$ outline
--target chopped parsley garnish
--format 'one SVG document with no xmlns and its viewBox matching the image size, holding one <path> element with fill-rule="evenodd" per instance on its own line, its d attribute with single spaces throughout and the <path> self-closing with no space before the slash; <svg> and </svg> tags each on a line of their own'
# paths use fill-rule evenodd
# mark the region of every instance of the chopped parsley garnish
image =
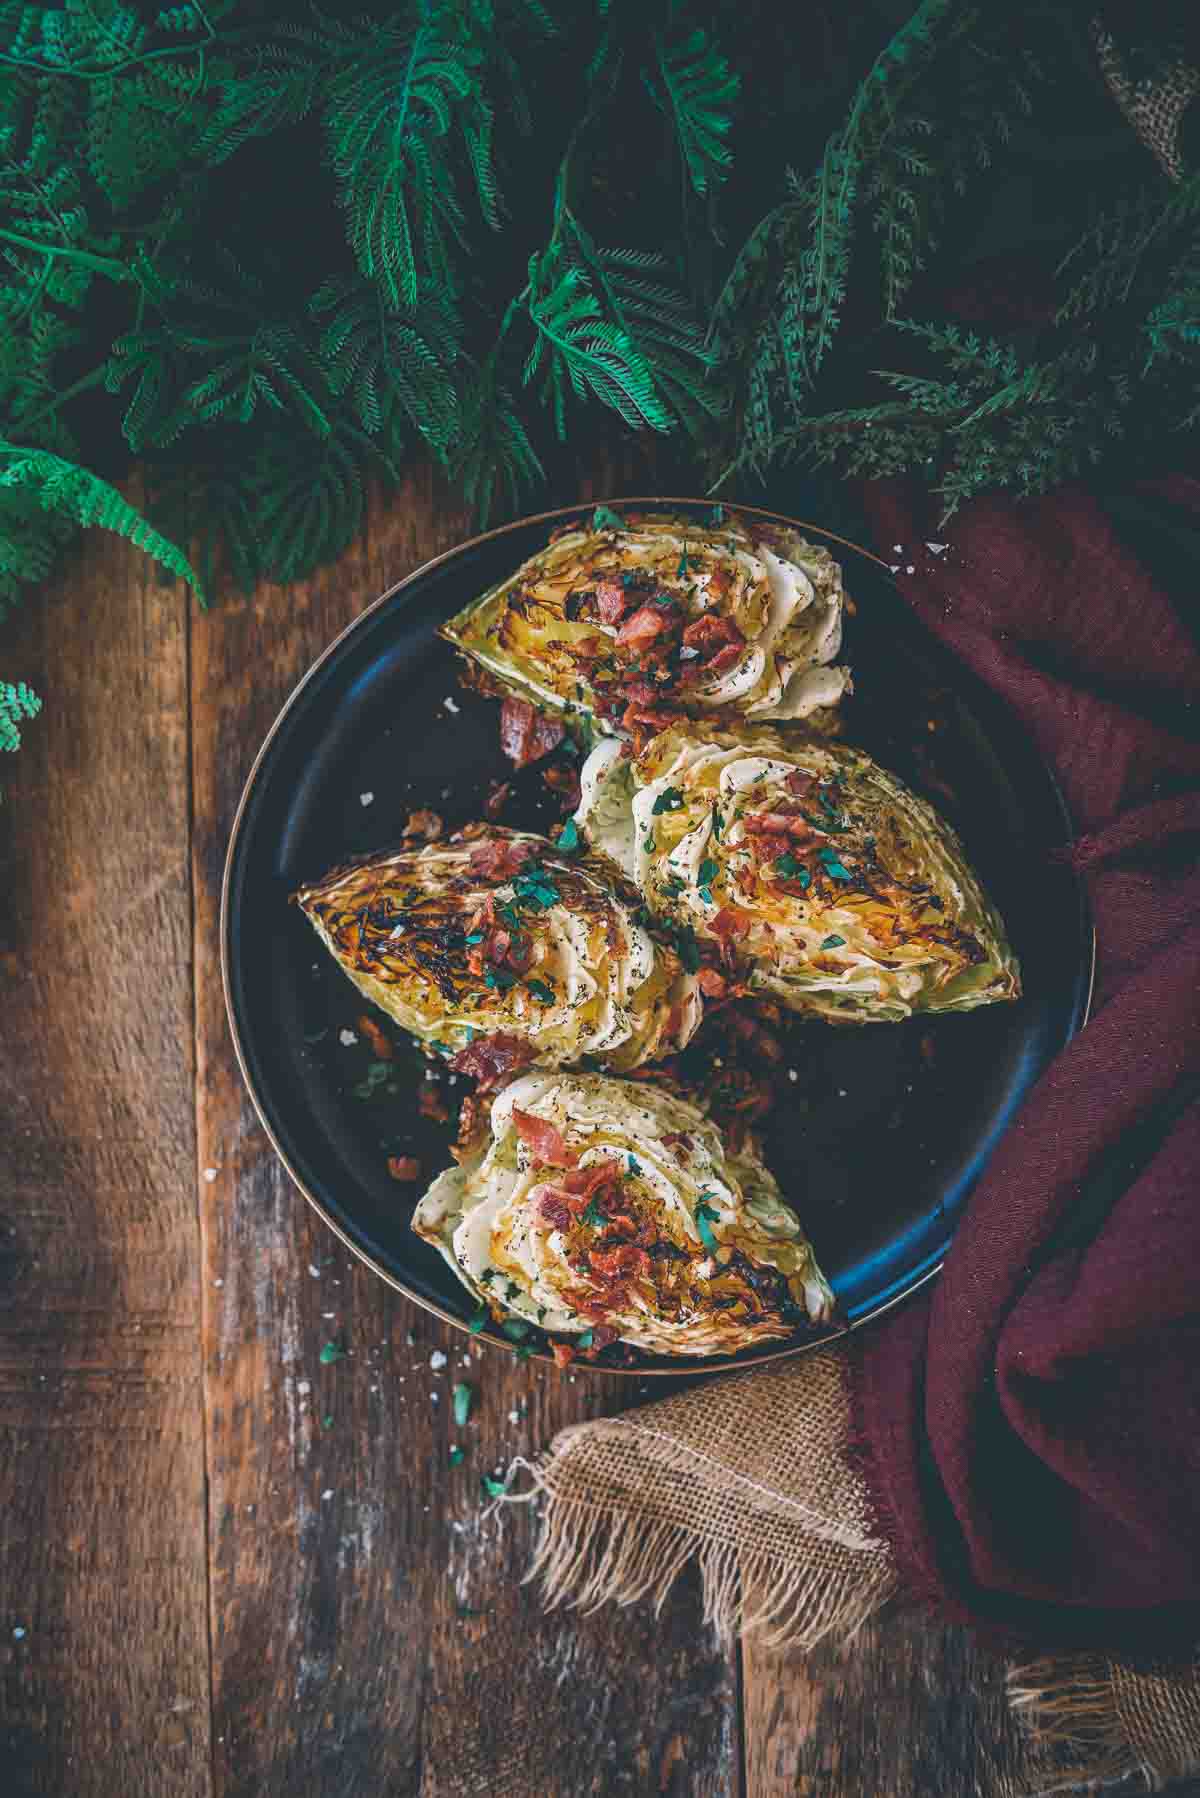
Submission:
<svg viewBox="0 0 1200 1798">
<path fill-rule="evenodd" d="M 344 1343 L 339 1340 L 330 1340 L 324 1344 L 320 1352 L 319 1358 L 321 1365 L 328 1365 L 336 1362 L 345 1357 L 347 1353 Z"/>
<path fill-rule="evenodd" d="M 469 1321 L 468 1328 L 471 1334 L 479 1334 L 484 1328 L 488 1320 L 489 1313 L 486 1306 L 481 1305 L 473 1314 Z"/>
<path fill-rule="evenodd" d="M 608 530 L 625 530 L 624 520 L 613 510 L 600 504 L 594 510 L 592 518 L 592 531 L 597 532 Z"/>
<path fill-rule="evenodd" d="M 700 965 L 700 954 L 694 933 L 689 926 L 681 926 L 675 934 L 676 948 L 685 971 L 692 973 L 698 972 Z"/>
<path fill-rule="evenodd" d="M 506 991 L 513 987 L 516 981 L 516 976 L 507 970 L 496 968 L 491 968 L 486 972 L 484 984 L 489 988 Z"/>
<path fill-rule="evenodd" d="M 334 1423 L 334 1415 L 331 1413 L 326 1413 L 322 1418 L 322 1428 L 327 1429 L 331 1428 Z"/>
<path fill-rule="evenodd" d="M 655 839 L 652 833 L 647 835 L 643 841 L 642 847 L 644 852 L 648 854 L 653 853 L 655 849 Z"/>
<path fill-rule="evenodd" d="M 470 1385 L 464 1382 L 457 1382 L 452 1389 L 453 1416 L 458 1427 L 464 1427 L 469 1419 L 473 1398 L 473 1391 Z"/>
<path fill-rule="evenodd" d="M 494 1498 L 503 1495 L 506 1489 L 506 1483 L 504 1479 L 499 1479 L 486 1474 L 481 1476 L 480 1483 L 482 1490 L 489 1496 Z"/>
<path fill-rule="evenodd" d="M 677 578 L 682 578 L 687 575 L 689 566 L 689 557 L 686 547 L 680 557 L 676 572 Z"/>
<path fill-rule="evenodd" d="M 831 934 L 824 939 L 821 945 L 821 949 L 830 949 L 845 945 L 846 939 L 838 934 Z"/>
<path fill-rule="evenodd" d="M 684 889 L 685 883 L 679 875 L 671 874 L 665 878 L 663 885 L 669 897 L 677 897 Z"/>
<path fill-rule="evenodd" d="M 352 1091 L 355 1097 L 361 1100 L 369 1099 L 383 1086 L 387 1084 L 393 1072 L 391 1064 L 385 1061 L 373 1061 L 368 1065 L 364 1079 L 353 1087 Z"/>
<path fill-rule="evenodd" d="M 550 1004 L 554 1002 L 555 996 L 551 988 L 546 982 L 535 978 L 527 981 L 527 988 L 532 995 L 543 1004 Z"/>
<path fill-rule="evenodd" d="M 597 1200 L 594 1195 L 581 1215 L 580 1221 L 592 1228 L 599 1229 L 604 1227 L 607 1221 L 605 1215 L 599 1208 Z"/>
<path fill-rule="evenodd" d="M 522 1343 L 515 1349 L 515 1358 L 519 1361 L 525 1361 L 532 1357 L 536 1351 L 534 1345 L 529 1343 Z"/>
<path fill-rule="evenodd" d="M 545 910 L 560 902 L 561 896 L 559 889 L 540 867 L 525 869 L 515 876 L 513 883 L 516 902 L 530 909 Z"/>
<path fill-rule="evenodd" d="M 824 847 L 818 850 L 818 855 L 823 864 L 826 872 L 831 878 L 849 882 L 853 877 L 837 857 L 837 853 L 832 848 Z"/>
<path fill-rule="evenodd" d="M 724 828 L 724 820 L 721 811 L 714 807 L 712 814 L 712 825 L 713 833 L 719 840 Z"/>
<path fill-rule="evenodd" d="M 700 1235 L 705 1248 L 710 1253 L 715 1252 L 718 1246 L 717 1240 L 711 1228 L 711 1222 L 719 1219 L 719 1213 L 708 1201 L 714 1194 L 702 1193 L 696 1208 L 696 1217 Z"/>
<path fill-rule="evenodd" d="M 698 882 L 704 886 L 709 886 L 719 873 L 719 863 L 710 857 L 704 859 L 701 863 L 698 870 Z"/>
<path fill-rule="evenodd" d="M 450 1449 L 448 1458 L 451 1466 L 456 1466 L 462 1463 L 465 1458 L 465 1451 L 460 1447 L 456 1445 Z"/>
<path fill-rule="evenodd" d="M 725 512 L 723 505 L 718 503 L 709 510 L 707 522 L 713 529 L 719 526 L 724 522 Z"/>
<path fill-rule="evenodd" d="M 503 1333 L 514 1341 L 520 1342 L 529 1335 L 531 1325 L 522 1318 L 507 1318 L 502 1325 Z"/>
<path fill-rule="evenodd" d="M 572 816 L 563 824 L 556 841 L 557 848 L 562 852 L 568 854 L 573 853 L 579 846 L 580 841 L 577 823 Z"/>
<path fill-rule="evenodd" d="M 775 870 L 783 877 L 793 879 L 798 877 L 801 872 L 806 871 L 803 864 L 789 851 L 775 859 L 773 865 Z"/>
<path fill-rule="evenodd" d="M 465 937 L 466 944 L 471 945 L 476 945 L 484 941 L 484 932 L 472 932 Z"/>
<path fill-rule="evenodd" d="M 496 1269 L 488 1268 L 481 1272 L 479 1276 L 480 1282 L 489 1285 L 498 1277 Z"/>
<path fill-rule="evenodd" d="M 518 1284 L 510 1279 L 507 1283 L 507 1297 L 511 1300 L 517 1298 L 520 1294 L 521 1289 Z"/>
<path fill-rule="evenodd" d="M 635 1156 L 632 1152 L 627 1152 L 628 1171 L 631 1175 L 638 1176 L 642 1175 L 642 1169 Z"/>
<path fill-rule="evenodd" d="M 651 813 L 656 816 L 681 809 L 684 804 L 684 797 L 681 791 L 674 787 L 668 787 L 659 795 L 654 800 Z"/>
<path fill-rule="evenodd" d="M 594 1330 L 588 1329 L 577 1336 L 576 1340 L 578 1347 L 586 1349 L 592 1347 L 594 1342 Z"/>
<path fill-rule="evenodd" d="M 704 904 L 709 905 L 716 904 L 710 886 L 704 885 L 698 888 L 699 895 Z"/>
</svg>

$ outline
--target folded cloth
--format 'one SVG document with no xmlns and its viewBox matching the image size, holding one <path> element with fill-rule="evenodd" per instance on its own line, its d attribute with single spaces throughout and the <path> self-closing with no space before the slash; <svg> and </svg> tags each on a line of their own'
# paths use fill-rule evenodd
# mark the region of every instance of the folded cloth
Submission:
<svg viewBox="0 0 1200 1798">
<path fill-rule="evenodd" d="M 1200 482 L 1180 479 L 1138 493 L 1141 515 L 1172 521 L 1140 561 L 1096 500 L 1076 491 L 1023 505 L 980 500 L 957 517 L 943 549 L 926 502 L 894 487 L 868 496 L 876 542 L 905 544 L 903 589 L 926 625 L 1009 701 L 1058 773 L 1078 828 L 1068 852 L 1087 880 L 1097 925 L 1098 969 L 1091 1022 L 1047 1071 L 1002 1140 L 973 1195 L 937 1286 L 843 1346 L 688 1391 L 637 1412 L 564 1431 L 534 1473 L 547 1502 L 536 1567 L 550 1600 L 661 1599 L 686 1560 L 700 1563 L 709 1616 L 721 1629 L 754 1628 L 802 1645 L 855 1625 L 895 1590 L 1035 1651 L 1042 1659 L 1014 1677 L 1014 1699 L 1049 1731 L 1089 1743 L 1096 1777 L 1142 1769 L 1161 1778 L 1200 1768 L 1200 1679 L 1189 1651 L 1200 1638 L 1200 783 L 1199 562 L 1164 580 L 1156 545 L 1200 528 Z"/>
</svg>

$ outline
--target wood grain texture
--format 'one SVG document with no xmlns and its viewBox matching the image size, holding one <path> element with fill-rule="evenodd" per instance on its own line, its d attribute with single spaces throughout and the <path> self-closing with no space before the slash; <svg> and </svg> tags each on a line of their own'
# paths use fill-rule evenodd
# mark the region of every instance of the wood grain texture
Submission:
<svg viewBox="0 0 1200 1798">
<path fill-rule="evenodd" d="M 0 945 L 0 1652 L 0 1782 L 7 1798 L 103 1798 L 152 1792 L 156 1798 L 200 1798 L 210 1792 L 206 1569 L 193 1142 L 188 790 L 187 609 L 136 550 L 97 535 L 69 561 L 56 591 L 31 599 L 11 638 L 12 663 L 52 697 L 21 753 L 3 772 Z"/>
<path fill-rule="evenodd" d="M 649 1614 L 543 1615 L 533 1592 L 520 1586 L 534 1520 L 524 1511 L 487 1515 L 478 1476 L 533 1451 L 563 1424 L 637 1398 L 625 1383 L 562 1375 L 476 1344 L 400 1298 L 347 1254 L 291 1187 L 253 1116 L 228 1040 L 219 976 L 219 885 L 230 824 L 252 756 L 283 700 L 314 657 L 367 602 L 419 562 L 470 535 L 470 523 L 426 472 L 415 475 L 338 567 L 287 593 L 265 590 L 199 620 L 193 642 L 198 1148 L 205 1269 L 205 1342 L 211 1508 L 215 1790 L 225 1798 L 350 1798 L 351 1794 L 450 1798 L 469 1793 L 574 1798 L 603 1793 L 733 1798 L 740 1785 L 734 1663 L 701 1630 L 694 1593 L 657 1623 Z M 476 1401 L 465 1431 L 452 1422 L 453 1378 L 469 1381 Z M 322 1366 L 321 1346 L 344 1341 L 346 1358 Z M 467 1450 L 461 1467 L 448 1462 L 453 1441 Z M 442 1371 L 429 1366 L 435 1349 L 450 1358 Z M 612 492 L 612 476 L 590 490 Z"/>
</svg>

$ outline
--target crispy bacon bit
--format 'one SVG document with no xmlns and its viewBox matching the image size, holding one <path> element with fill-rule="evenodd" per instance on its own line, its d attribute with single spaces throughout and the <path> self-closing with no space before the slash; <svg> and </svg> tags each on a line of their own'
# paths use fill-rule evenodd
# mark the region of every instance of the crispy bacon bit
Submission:
<svg viewBox="0 0 1200 1798">
<path fill-rule="evenodd" d="M 723 647 L 708 661 L 700 665 L 700 672 L 706 680 L 721 675 L 735 665 L 742 658 L 744 645 L 734 645 L 730 644 Z"/>
<path fill-rule="evenodd" d="M 758 1059 L 774 1064 L 782 1060 L 783 1050 L 778 1038 L 753 1015 L 734 1007 L 723 1013 L 722 1022 L 727 1031 L 746 1046 Z"/>
<path fill-rule="evenodd" d="M 620 621 L 628 609 L 630 602 L 622 585 L 614 581 L 601 581 L 596 585 L 595 596 L 596 612 L 601 621 L 607 624 L 613 624 Z"/>
<path fill-rule="evenodd" d="M 466 1093 L 463 1098 L 460 1107 L 458 1129 L 456 1139 L 449 1152 L 460 1165 L 473 1157 L 480 1145 L 480 1140 L 484 1133 L 484 1115 L 485 1107 L 478 1093 Z"/>
<path fill-rule="evenodd" d="M 511 795 L 511 782 L 493 782 L 490 788 L 482 808 L 486 817 L 491 820 L 496 820 Z"/>
<path fill-rule="evenodd" d="M 528 971 L 533 962 L 534 948 L 530 932 L 519 930 L 512 934 L 508 942 L 506 954 L 508 966 L 518 973 L 522 974 Z"/>
<path fill-rule="evenodd" d="M 731 618 L 708 612 L 691 621 L 683 632 L 683 647 L 699 650 L 702 659 L 708 660 L 723 646 L 733 647 L 740 653 L 744 649 L 746 640 L 735 622 Z"/>
<path fill-rule="evenodd" d="M 611 1182 L 619 1182 L 624 1171 L 621 1163 L 615 1159 L 608 1159 L 583 1167 L 574 1167 L 565 1174 L 560 1184 L 563 1191 L 584 1205 L 599 1188 Z"/>
<path fill-rule="evenodd" d="M 727 978 L 715 969 L 707 966 L 702 966 L 699 972 L 699 983 L 702 994 L 709 999 L 722 998 L 727 995 L 729 984 Z"/>
<path fill-rule="evenodd" d="M 593 1336 L 592 1349 L 593 1353 L 619 1340 L 619 1332 L 611 1326 L 606 1324 L 598 1324 L 593 1327 Z"/>
<path fill-rule="evenodd" d="M 581 785 L 578 771 L 575 767 L 567 764 L 554 763 L 547 766 L 542 772 L 542 781 L 559 795 L 563 802 L 564 809 L 573 811 L 578 806 L 581 796 Z"/>
<path fill-rule="evenodd" d="M 640 651 L 669 629 L 671 620 L 668 610 L 656 605 L 648 604 L 640 607 L 621 625 L 617 640 L 619 644 Z"/>
<path fill-rule="evenodd" d="M 814 777 L 800 769 L 794 769 L 788 775 L 785 782 L 786 790 L 796 798 L 803 799 L 809 795 L 814 784 Z"/>
<path fill-rule="evenodd" d="M 510 879 L 535 853 L 535 847 L 532 843 L 501 837 L 485 838 L 471 850 L 468 865 L 471 873 L 498 883 Z"/>
<path fill-rule="evenodd" d="M 741 821 L 746 832 L 753 837 L 766 835 L 789 837 L 798 842 L 811 841 L 816 833 L 806 819 L 790 811 L 773 810 L 765 813 L 744 815 Z"/>
<path fill-rule="evenodd" d="M 553 1342 L 551 1346 L 552 1355 L 557 1367 L 566 1368 L 575 1358 L 577 1350 L 573 1345 L 562 1342 Z"/>
<path fill-rule="evenodd" d="M 544 717 L 527 701 L 509 696 L 504 700 L 501 710 L 500 730 L 501 748 L 518 769 L 540 759 L 561 743 L 565 735 L 565 727 L 561 721 Z"/>
<path fill-rule="evenodd" d="M 421 1175 L 421 1163 L 417 1158 L 410 1156 L 393 1156 L 388 1157 L 387 1166 L 390 1176 L 398 1182 L 409 1183 L 416 1181 Z"/>
<path fill-rule="evenodd" d="M 749 933 L 753 921 L 751 915 L 733 906 L 723 906 L 710 922 L 710 929 L 723 943 L 741 940 Z"/>
<path fill-rule="evenodd" d="M 430 809 L 418 809 L 411 813 L 406 824 L 401 832 L 402 839 L 419 839 L 423 841 L 430 842 L 440 839 L 445 833 L 444 821 L 440 814 Z"/>
<path fill-rule="evenodd" d="M 389 1061 L 394 1058 L 394 1045 L 375 1019 L 364 1013 L 356 1019 L 356 1026 L 360 1033 L 367 1038 L 373 1053 L 378 1060 Z"/>
<path fill-rule="evenodd" d="M 555 1187 L 547 1185 L 537 1189 L 534 1215 L 537 1221 L 559 1230 L 566 1230 L 570 1227 L 572 1219 L 572 1211 L 565 1198 Z"/>
<path fill-rule="evenodd" d="M 480 1092 L 492 1091 L 511 1073 L 534 1060 L 534 1049 L 526 1039 L 504 1032 L 498 1032 L 470 1044 L 455 1055 L 449 1064 L 453 1070 L 477 1078 Z"/>
<path fill-rule="evenodd" d="M 607 1279 L 623 1279 L 648 1271 L 650 1264 L 649 1258 L 645 1251 L 633 1243 L 623 1242 L 610 1249 L 593 1249 L 588 1252 L 588 1261 L 594 1272 Z"/>
<path fill-rule="evenodd" d="M 578 1153 L 569 1146 L 555 1125 L 545 1120 L 514 1106 L 512 1117 L 518 1136 L 534 1153 L 541 1165 L 572 1169 L 578 1160 Z"/>
<path fill-rule="evenodd" d="M 421 1116 L 436 1122 L 444 1123 L 449 1120 L 450 1112 L 437 1084 L 431 1081 L 422 1081 L 419 1091 L 418 1102 L 418 1110 Z"/>
</svg>

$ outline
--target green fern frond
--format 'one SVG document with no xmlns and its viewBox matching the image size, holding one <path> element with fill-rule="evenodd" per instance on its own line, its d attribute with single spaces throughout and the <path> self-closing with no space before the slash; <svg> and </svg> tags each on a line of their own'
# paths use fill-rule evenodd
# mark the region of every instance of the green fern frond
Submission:
<svg viewBox="0 0 1200 1798">
<path fill-rule="evenodd" d="M 392 306 L 416 304 L 422 269 L 448 288 L 454 285 L 447 238 L 460 236 L 465 226 L 459 175 L 451 152 L 457 135 L 467 143 L 476 196 L 485 219 L 496 220 L 497 198 L 490 148 L 492 113 L 478 80 L 483 51 L 464 37 L 451 12 L 428 17 L 412 28 L 403 23 L 382 25 L 348 57 L 331 84 L 324 110 L 325 127 L 341 205 L 346 209 L 348 238 L 362 274 L 380 282 Z"/>
<path fill-rule="evenodd" d="M 359 424 L 366 433 L 378 433 L 390 398 L 401 407 L 414 428 L 443 462 L 458 431 L 458 399 L 453 370 L 461 351 L 459 320 L 445 292 L 424 288 L 415 307 L 390 310 L 379 287 L 354 276 L 328 281 L 311 300 L 314 317 L 330 316 L 320 339 L 320 351 L 332 391 L 350 395 Z"/>
<path fill-rule="evenodd" d="M 0 679 L 0 752 L 15 752 L 21 745 L 21 724 L 34 718 L 42 708 L 42 702 L 38 695 L 21 680 L 15 684 Z"/>
<path fill-rule="evenodd" d="M 495 351 L 464 385 L 461 412 L 461 428 L 450 469 L 482 529 L 498 515 L 517 513 L 526 494 L 544 480 L 544 470 L 514 404 L 512 393 L 497 380 Z"/>
<path fill-rule="evenodd" d="M 1173 186 L 1165 183 L 1126 191 L 1068 251 L 1056 272 L 1082 268 L 1059 311 L 1060 324 L 1127 303 L 1149 264 L 1173 261 L 1182 235 L 1193 240 L 1200 225 L 1200 170 Z"/>
<path fill-rule="evenodd" d="M 320 564 L 334 559 L 352 542 L 363 521 L 365 475 L 376 470 L 393 481 L 399 478 L 399 467 L 373 439 L 341 419 L 324 439 L 303 439 L 294 431 L 274 430 L 258 451 L 247 478 L 246 493 L 254 528 L 257 564 L 266 576 L 284 582 L 302 579 Z"/>
<path fill-rule="evenodd" d="M 733 121 L 733 109 L 740 87 L 740 79 L 703 28 L 699 26 L 682 39 L 656 41 L 657 82 L 670 114 L 681 153 L 693 190 L 701 196 L 726 179 L 733 155 L 727 140 Z"/>
</svg>

